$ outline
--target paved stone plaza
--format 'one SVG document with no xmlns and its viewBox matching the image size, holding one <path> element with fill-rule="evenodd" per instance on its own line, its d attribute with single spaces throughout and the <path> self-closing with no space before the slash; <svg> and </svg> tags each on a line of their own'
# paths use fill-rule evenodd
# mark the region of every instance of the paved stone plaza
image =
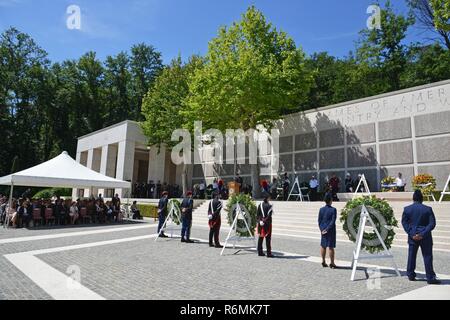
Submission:
<svg viewBox="0 0 450 320">
<path fill-rule="evenodd" d="M 372 260 L 371 264 L 382 266 L 381 277 L 373 276 L 367 281 L 367 274 L 362 267 L 357 273 L 357 281 L 350 282 L 349 262 L 353 248 L 351 244 L 338 243 L 337 257 L 341 270 L 323 269 L 318 258 L 318 244 L 316 240 L 284 237 L 275 237 L 273 243 L 275 259 L 260 258 L 252 251 L 227 249 L 221 258 L 219 249 L 209 248 L 206 241 L 209 229 L 196 227 L 192 236 L 200 241 L 195 244 L 181 244 L 178 239 L 159 239 L 156 243 L 154 236 L 157 226 L 152 222 L 145 223 L 54 229 L 42 229 L 32 230 L 18 229 L 0 230 L 0 299 L 209 299 L 387 299 L 395 297 L 421 299 L 433 298 L 450 299 L 450 254 L 442 251 L 435 252 L 435 270 L 444 281 L 443 286 L 427 286 L 425 281 L 409 282 L 405 276 L 398 279 L 390 268 L 390 261 Z M 66 282 L 72 266 L 80 267 L 82 285 L 75 290 Z M 394 247 L 393 252 L 402 271 L 406 264 L 406 250 Z M 423 262 L 418 258 L 418 269 L 423 271 Z M 223 243 L 226 235 L 222 234 Z"/>
</svg>

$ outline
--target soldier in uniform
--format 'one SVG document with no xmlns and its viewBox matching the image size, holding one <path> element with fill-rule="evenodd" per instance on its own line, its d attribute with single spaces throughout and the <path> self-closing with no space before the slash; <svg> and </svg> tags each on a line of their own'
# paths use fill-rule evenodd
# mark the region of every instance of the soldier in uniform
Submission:
<svg viewBox="0 0 450 320">
<path fill-rule="evenodd" d="M 220 244 L 219 239 L 220 230 L 221 222 L 221 215 L 222 203 L 219 198 L 219 193 L 214 193 L 214 198 L 210 201 L 208 209 L 208 217 L 209 221 L 208 223 L 210 228 L 209 239 L 209 246 L 212 247 L 220 248 L 224 247 Z M 212 243 L 214 238 L 214 244 Z"/>
<path fill-rule="evenodd" d="M 409 246 L 407 268 L 407 276 L 410 281 L 416 281 L 416 273 L 415 273 L 417 253 L 420 246 L 422 253 L 426 272 L 426 276 L 428 284 L 440 284 L 441 282 L 436 279 L 436 275 L 433 268 L 433 258 L 432 249 L 433 245 L 432 232 L 436 225 L 436 220 L 432 208 L 425 205 L 423 205 L 423 196 L 420 190 L 415 190 L 413 198 L 414 204 L 411 205 L 404 208 L 402 219 L 402 225 L 408 236 L 408 242 Z"/>
<path fill-rule="evenodd" d="M 168 192 L 164 191 L 162 195 L 162 197 L 159 201 L 158 208 L 158 221 L 159 219 L 158 226 L 158 231 L 159 237 L 166 238 L 168 237 L 162 232 L 160 233 L 161 230 L 165 221 L 167 213 L 168 199 Z"/>
<path fill-rule="evenodd" d="M 195 241 L 190 240 L 190 234 L 192 222 L 193 201 L 192 196 L 192 192 L 188 191 L 185 198 L 183 200 L 181 204 L 182 229 L 181 230 L 181 242 L 192 243 Z"/>
<path fill-rule="evenodd" d="M 263 243 L 264 237 L 266 240 L 266 245 L 267 257 L 269 258 L 273 257 L 271 250 L 271 245 L 272 223 L 272 215 L 273 213 L 272 206 L 269 202 L 270 198 L 270 194 L 265 194 L 263 202 L 259 204 L 257 211 L 257 221 L 258 223 L 257 228 L 259 237 L 258 240 L 258 256 L 265 256 L 263 249 Z"/>
<path fill-rule="evenodd" d="M 330 192 L 325 195 L 325 200 L 326 206 L 322 207 L 319 212 L 318 223 L 321 234 L 321 245 L 322 267 L 328 267 L 325 260 L 326 256 L 326 249 L 329 248 L 330 264 L 330 268 L 335 269 L 337 268 L 334 262 L 335 255 L 336 239 L 336 223 L 337 213 L 336 208 L 332 207 L 333 196 Z"/>
</svg>

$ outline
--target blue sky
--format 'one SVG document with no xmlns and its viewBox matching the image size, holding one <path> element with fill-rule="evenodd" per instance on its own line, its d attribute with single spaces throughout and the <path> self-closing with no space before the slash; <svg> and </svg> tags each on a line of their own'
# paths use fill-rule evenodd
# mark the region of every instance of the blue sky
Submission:
<svg viewBox="0 0 450 320">
<path fill-rule="evenodd" d="M 153 45 L 163 53 L 164 62 L 168 63 L 173 58 L 180 54 L 185 58 L 193 54 L 205 54 L 209 40 L 216 35 L 219 27 L 240 19 L 241 14 L 252 4 L 262 11 L 277 28 L 285 31 L 309 54 L 319 51 L 326 51 L 337 56 L 345 56 L 354 46 L 354 42 L 358 37 L 358 31 L 366 27 L 366 22 L 369 16 L 366 12 L 369 5 L 373 4 L 375 0 L 347 0 L 343 1 L 329 0 L 173 0 L 0 0 L 0 31 L 12 26 L 31 35 L 48 53 L 51 61 L 59 61 L 77 58 L 87 51 L 96 51 L 100 59 L 128 49 L 134 44 L 142 42 Z M 67 15 L 66 10 L 69 5 L 78 5 L 81 10 L 81 30 L 69 30 L 66 26 Z M 406 0 L 393 0 L 395 11 L 407 13 Z M 408 40 L 420 40 L 418 29 L 411 29 Z"/>
</svg>

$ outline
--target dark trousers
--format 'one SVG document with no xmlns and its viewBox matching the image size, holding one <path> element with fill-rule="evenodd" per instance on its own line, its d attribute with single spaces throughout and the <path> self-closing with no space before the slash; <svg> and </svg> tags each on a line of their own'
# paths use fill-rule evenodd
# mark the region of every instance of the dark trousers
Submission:
<svg viewBox="0 0 450 320">
<path fill-rule="evenodd" d="M 267 254 L 271 255 L 271 235 L 265 237 L 266 241 L 266 248 Z M 264 239 L 263 237 L 259 237 L 258 240 L 258 253 L 261 254 L 263 253 L 263 243 Z"/>
<path fill-rule="evenodd" d="M 135 210 L 137 211 L 133 211 L 132 219 L 134 220 L 139 219 L 141 219 L 141 215 L 139 210 Z"/>
<path fill-rule="evenodd" d="M 166 218 L 164 212 L 162 212 L 158 214 L 158 232 L 157 230 L 158 234 L 159 234 L 162 228 Z M 161 233 L 164 234 L 164 232 Z"/>
<path fill-rule="evenodd" d="M 415 271 L 417 254 L 419 247 L 420 247 L 424 261 L 426 276 L 428 281 L 435 279 L 436 275 L 433 268 L 432 240 L 433 239 L 429 238 L 414 242 L 414 244 L 409 244 L 408 258 L 407 267 L 407 273 L 408 277 L 415 277 L 416 275 Z"/>
<path fill-rule="evenodd" d="M 283 200 L 286 201 L 288 200 L 289 194 L 289 187 L 284 187 L 283 190 Z"/>
<path fill-rule="evenodd" d="M 183 216 L 182 221 L 181 238 L 184 239 L 188 240 L 190 237 L 190 232 L 192 220 L 185 217 L 184 218 Z"/>
<path fill-rule="evenodd" d="M 315 188 L 310 188 L 310 200 L 313 201 L 317 201 L 317 187 Z"/>
<path fill-rule="evenodd" d="M 220 227 L 213 227 L 215 228 L 210 228 L 209 239 L 209 244 L 212 245 L 213 245 L 213 238 L 214 240 L 214 244 L 217 245 L 215 246 L 220 245 L 219 236 L 220 231 Z"/>
</svg>

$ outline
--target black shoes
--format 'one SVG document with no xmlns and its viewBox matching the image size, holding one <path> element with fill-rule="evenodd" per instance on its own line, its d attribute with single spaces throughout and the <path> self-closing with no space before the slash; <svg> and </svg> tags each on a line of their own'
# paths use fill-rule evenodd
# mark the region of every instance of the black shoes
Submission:
<svg viewBox="0 0 450 320">
<path fill-rule="evenodd" d="M 416 281 L 416 278 L 414 277 L 408 277 L 408 280 L 411 281 Z"/>
<path fill-rule="evenodd" d="M 258 256 L 264 256 L 266 255 L 262 252 L 260 252 L 259 251 Z"/>
<path fill-rule="evenodd" d="M 214 245 L 210 243 L 209 246 L 210 247 L 214 247 Z"/>
<path fill-rule="evenodd" d="M 220 245 L 215 245 L 215 248 L 223 248 L 223 246 L 219 244 Z"/>
<path fill-rule="evenodd" d="M 267 258 L 273 258 L 274 257 L 273 254 L 269 253 L 267 254 Z"/>
<path fill-rule="evenodd" d="M 441 284 L 441 281 L 436 279 L 434 279 L 426 282 L 430 285 L 437 285 Z"/>
<path fill-rule="evenodd" d="M 337 266 L 335 264 L 331 264 L 328 266 L 332 269 L 337 269 Z"/>
<path fill-rule="evenodd" d="M 168 238 L 168 236 L 164 234 L 159 235 L 160 238 Z"/>
<path fill-rule="evenodd" d="M 188 239 L 184 242 L 189 243 L 193 243 L 195 242 L 189 239 Z"/>
<path fill-rule="evenodd" d="M 329 266 L 324 262 L 322 262 L 322 267 L 326 268 Z"/>
<path fill-rule="evenodd" d="M 183 237 L 181 240 L 182 243 L 186 243 L 187 241 L 187 239 L 186 241 Z"/>
</svg>

